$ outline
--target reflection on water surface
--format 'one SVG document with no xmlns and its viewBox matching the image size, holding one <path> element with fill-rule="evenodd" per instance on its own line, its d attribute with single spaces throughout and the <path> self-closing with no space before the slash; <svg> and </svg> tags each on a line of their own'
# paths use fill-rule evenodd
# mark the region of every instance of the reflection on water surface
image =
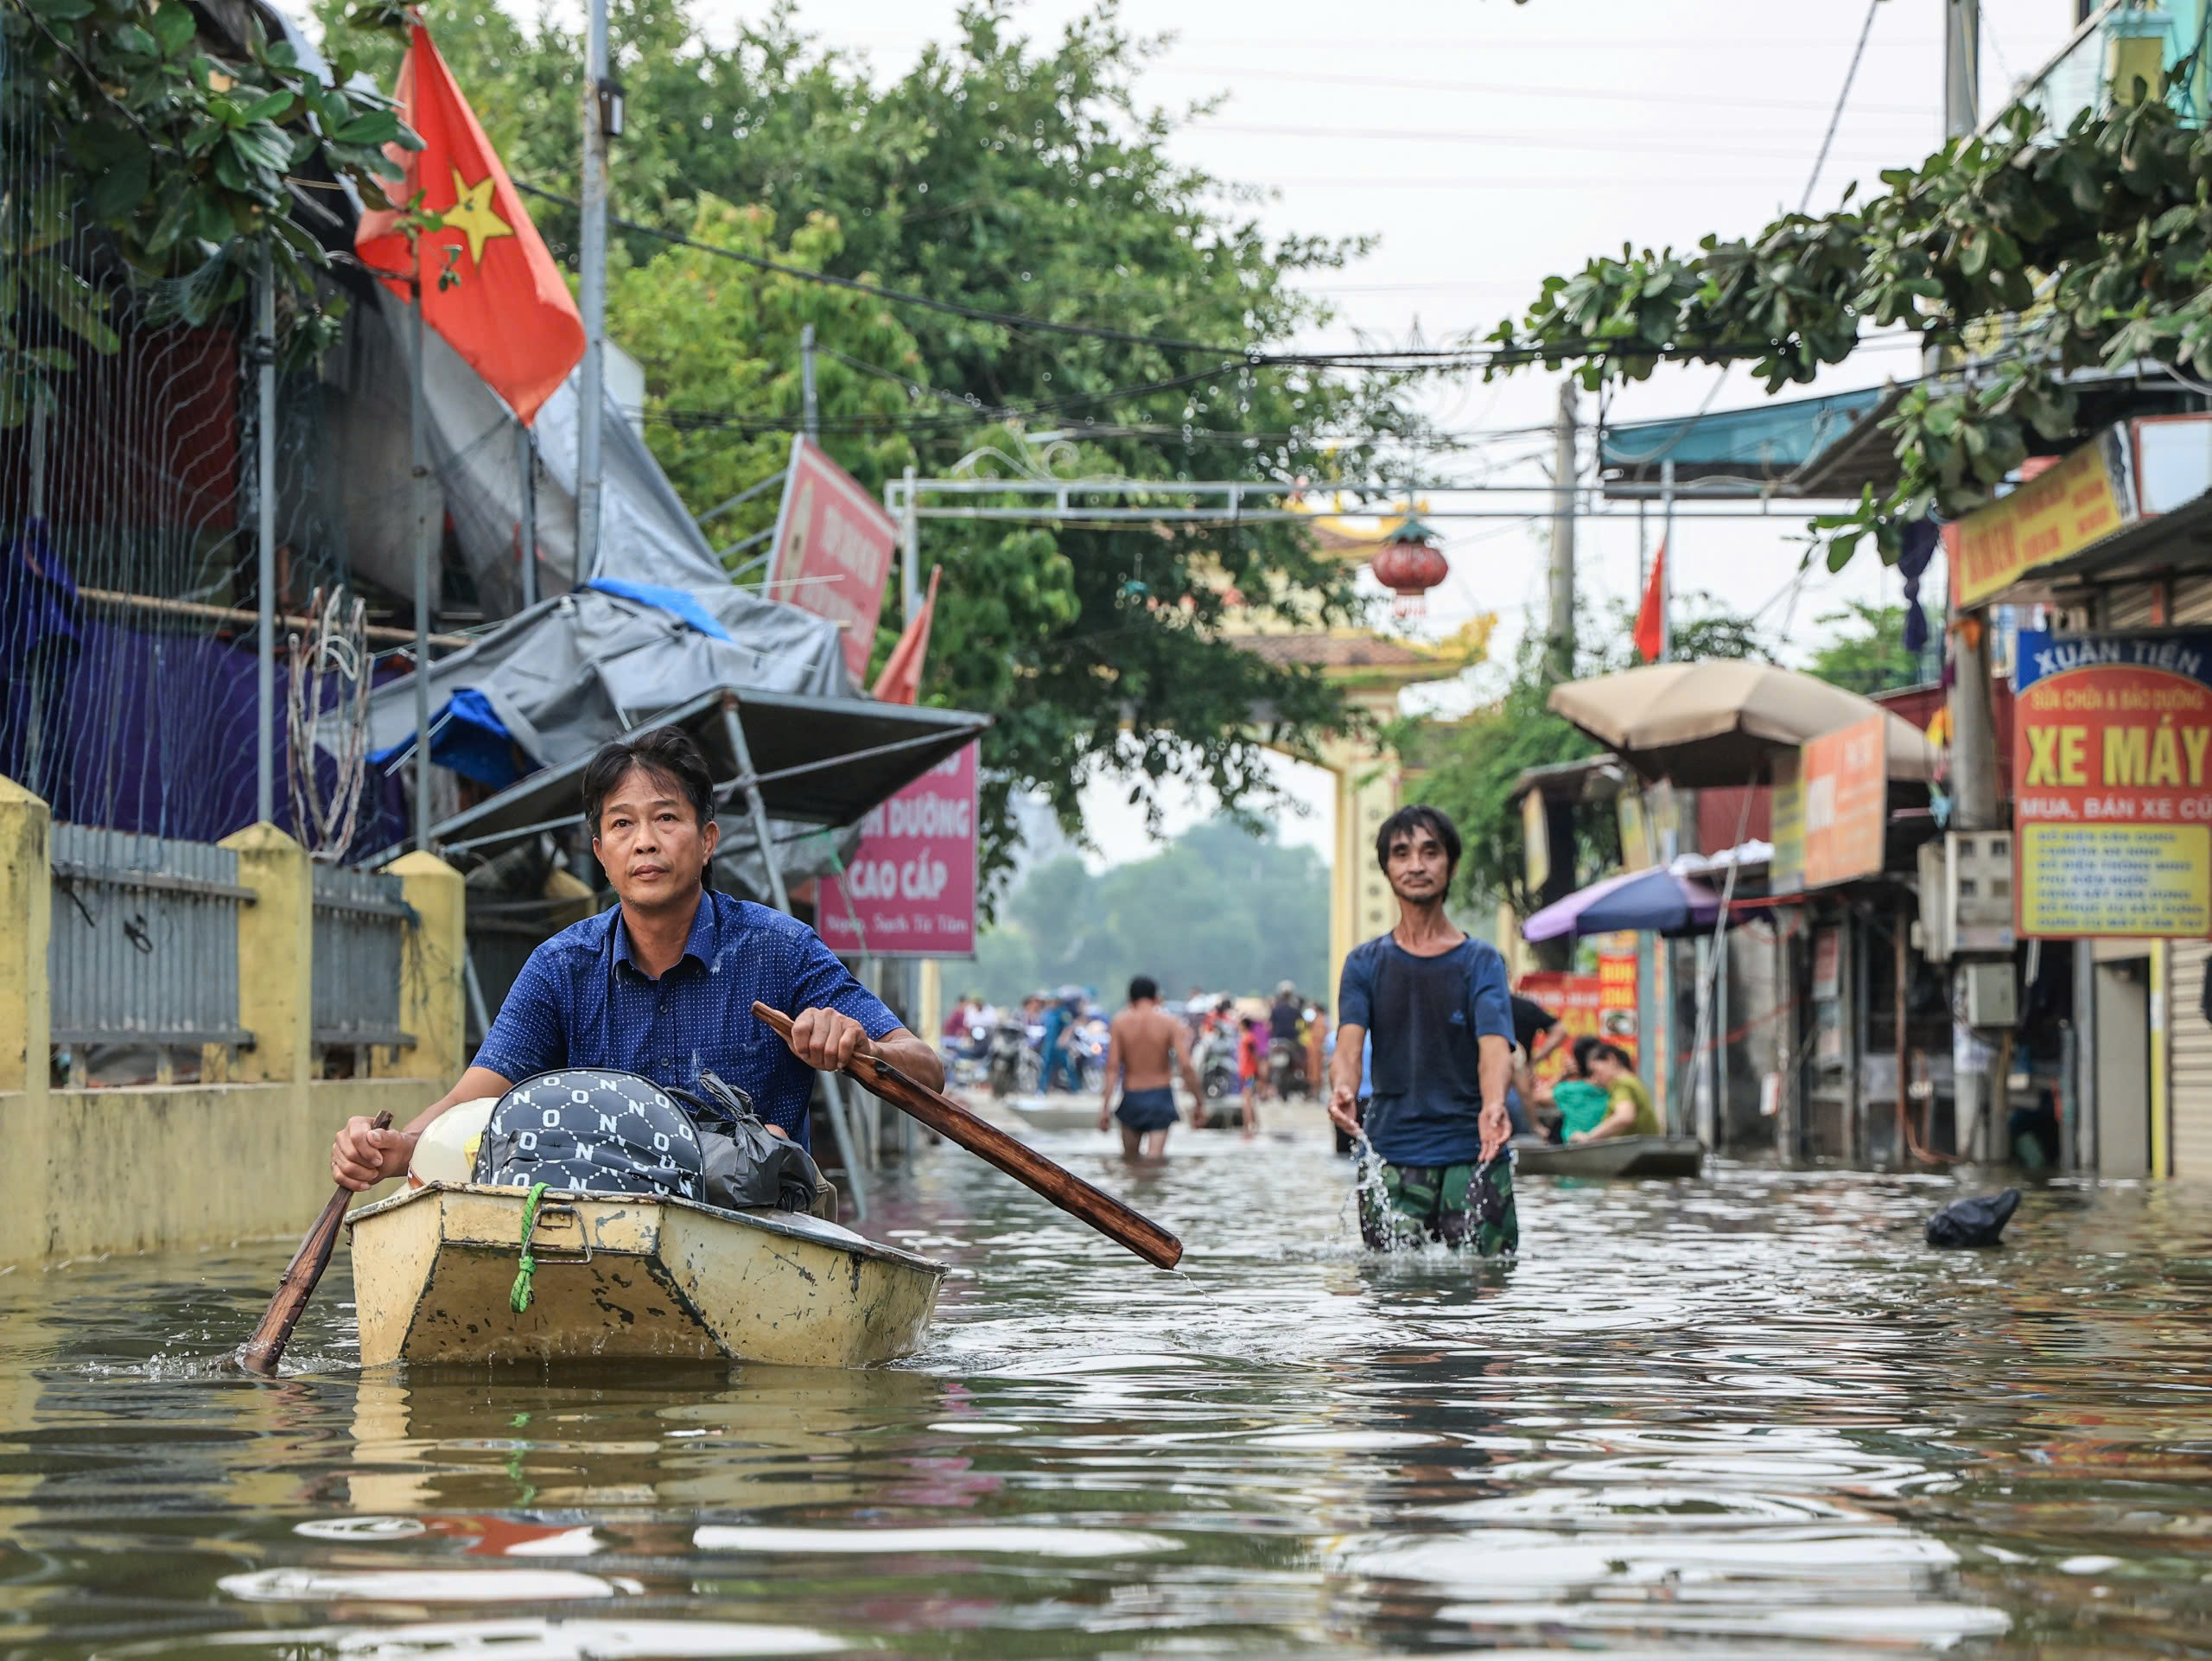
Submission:
<svg viewBox="0 0 2212 1661">
<path fill-rule="evenodd" d="M 2127 1185 L 2031 1193 L 2000 1253 L 1935 1254 L 1919 1245 L 1918 1220 L 1955 1192 L 1948 1181 L 1722 1169 L 1707 1183 L 1618 1187 L 1521 1183 L 1526 1260 L 1506 1270 L 1433 1256 L 1383 1261 L 1361 1253 L 1327 1144 L 1183 1133 L 1166 1168 L 1130 1174 L 1087 1136 L 1039 1139 L 1185 1237 L 1187 1275 L 1154 1274 L 950 1148 L 928 1154 L 880 1209 L 872 1230 L 955 1264 L 931 1345 L 910 1367 L 862 1375 L 760 1369 L 366 1376 L 355 1370 L 341 1256 L 278 1384 L 249 1384 L 209 1366 L 249 1325 L 285 1253 L 277 1244 L 0 1275 L 0 1639 L 9 1654 L 175 1658 L 200 1653 L 413 1661 L 840 1654 L 1001 1657 L 1588 1651 L 1639 1655 L 2190 1654 L 2212 1645 L 2212 1193 Z"/>
</svg>

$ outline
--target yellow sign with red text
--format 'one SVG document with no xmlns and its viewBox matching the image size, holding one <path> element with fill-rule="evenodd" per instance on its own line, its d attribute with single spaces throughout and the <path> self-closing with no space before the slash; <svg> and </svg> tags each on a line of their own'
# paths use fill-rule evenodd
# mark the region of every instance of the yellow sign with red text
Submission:
<svg viewBox="0 0 2212 1661">
<path fill-rule="evenodd" d="M 2068 557 L 2124 527 L 2135 518 L 2133 500 L 2120 485 L 2126 473 L 2119 462 L 2120 440 L 2116 430 L 2103 434 L 2017 487 L 2009 495 L 1970 513 L 1944 531 L 1951 561 L 1955 601 L 1961 607 L 1976 606 L 2042 567 Z"/>
</svg>

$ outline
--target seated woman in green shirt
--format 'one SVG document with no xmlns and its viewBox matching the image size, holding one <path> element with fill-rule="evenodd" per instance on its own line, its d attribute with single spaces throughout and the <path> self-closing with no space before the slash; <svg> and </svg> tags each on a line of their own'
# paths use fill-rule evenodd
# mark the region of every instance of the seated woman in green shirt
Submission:
<svg viewBox="0 0 2212 1661">
<path fill-rule="evenodd" d="M 1591 1079 L 1607 1092 L 1607 1116 L 1592 1130 L 1568 1137 L 1572 1142 L 1631 1136 L 1657 1136 L 1662 1134 L 1649 1091 L 1634 1072 L 1629 1056 L 1614 1045 L 1601 1043 L 1590 1049 L 1586 1065 Z"/>
</svg>

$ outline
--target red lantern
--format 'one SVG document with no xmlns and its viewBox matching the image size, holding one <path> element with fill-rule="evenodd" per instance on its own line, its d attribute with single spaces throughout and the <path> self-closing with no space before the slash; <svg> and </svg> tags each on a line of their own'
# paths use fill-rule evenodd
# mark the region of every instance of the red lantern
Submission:
<svg viewBox="0 0 2212 1661">
<path fill-rule="evenodd" d="M 1410 513 L 1385 539 L 1384 545 L 1372 558 L 1370 568 L 1376 579 L 1395 594 L 1394 611 L 1401 618 L 1420 615 L 1424 610 L 1426 592 L 1441 583 L 1450 573 L 1447 560 L 1433 541 L 1433 533 Z"/>
</svg>

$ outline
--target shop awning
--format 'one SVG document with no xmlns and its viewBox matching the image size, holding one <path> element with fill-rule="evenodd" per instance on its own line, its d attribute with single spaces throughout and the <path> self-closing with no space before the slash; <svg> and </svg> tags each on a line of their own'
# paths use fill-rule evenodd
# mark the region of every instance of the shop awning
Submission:
<svg viewBox="0 0 2212 1661">
<path fill-rule="evenodd" d="M 1878 387 L 1812 398 L 1770 401 L 1748 408 L 1608 427 L 1600 432 L 1599 465 L 1607 496 L 1650 499 L 1660 486 L 1662 462 L 1672 461 L 1677 489 L 1703 481 L 1740 480 L 1784 495 L 1858 494 L 1859 485 L 1836 465 L 1843 450 L 1862 443 L 1901 394 L 1901 389 Z M 1807 489 L 1803 481 L 1818 476 L 1823 482 L 1821 490 Z"/>
<path fill-rule="evenodd" d="M 823 826 L 848 825 L 980 735 L 992 723 L 985 715 L 846 698 L 753 691 L 726 687 L 712 690 L 638 724 L 682 726 L 704 753 L 726 812 L 744 813 L 743 773 L 728 732 L 725 710 L 734 709 L 768 813 L 775 820 Z M 532 773 L 507 790 L 432 827 L 431 840 L 442 850 L 489 853 L 542 831 L 574 824 L 581 816 L 581 777 L 588 756 Z"/>
<path fill-rule="evenodd" d="M 1782 666 L 1746 660 L 1656 665 L 1554 687 L 1549 706 L 1649 779 L 1665 778 L 1685 788 L 1722 787 L 1767 780 L 1773 755 L 1873 716 L 1885 716 L 1887 770 L 1891 779 L 1923 782 L 1934 777 L 1936 756 L 1923 733 L 1859 694 Z"/>
</svg>

